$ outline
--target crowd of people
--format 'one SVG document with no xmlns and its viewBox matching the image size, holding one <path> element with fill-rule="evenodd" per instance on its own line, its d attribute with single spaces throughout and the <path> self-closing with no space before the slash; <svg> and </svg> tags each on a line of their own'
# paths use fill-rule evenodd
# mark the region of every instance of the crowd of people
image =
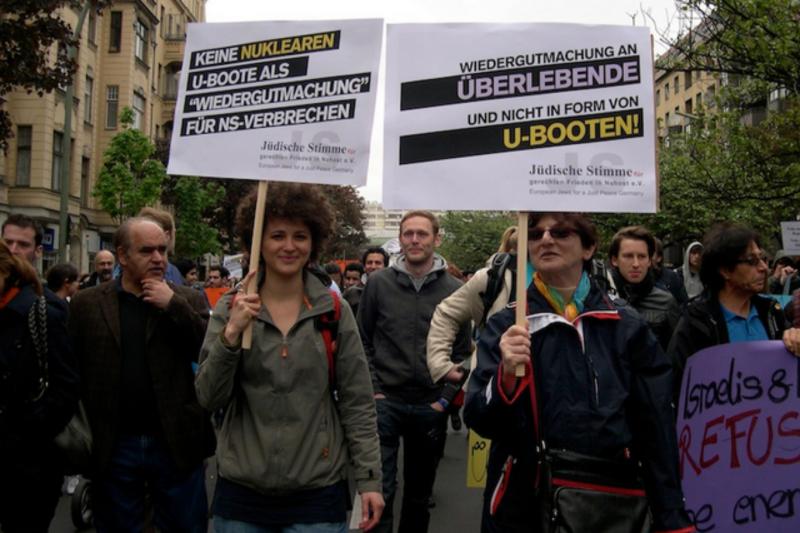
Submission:
<svg viewBox="0 0 800 533">
<path fill-rule="evenodd" d="M 345 532 L 354 486 L 360 499 L 359 528 L 366 531 L 423 533 L 429 530 L 432 492 L 450 418 L 463 407 L 465 425 L 491 440 L 481 532 L 546 532 L 560 519 L 576 531 L 622 531 L 693 532 L 684 504 L 679 474 L 674 409 L 685 361 L 704 347 L 731 342 L 780 339 L 791 353 L 800 354 L 800 336 L 791 299 L 800 284 L 794 259 L 782 253 L 770 271 L 758 234 L 743 225 L 721 223 L 686 248 L 684 263 L 673 270 L 664 266 L 662 243 L 643 226 L 622 227 L 608 244 L 608 257 L 598 257 L 598 232 L 588 216 L 574 213 L 536 213 L 529 216 L 525 302 L 515 302 L 517 231 L 509 227 L 497 251 L 478 272 L 462 273 L 437 252 L 441 239 L 438 218 L 428 211 L 407 211 L 399 225 L 400 254 L 393 258 L 381 247 L 367 248 L 358 262 L 320 264 L 321 253 L 334 228 L 333 210 L 316 185 L 281 183 L 272 185 L 266 205 L 258 268 L 236 281 L 222 265 L 209 268 L 202 284 L 193 260 L 171 260 L 176 228 L 169 214 L 149 207 L 117 228 L 112 248 L 94 256 L 95 271 L 82 279 L 74 265 L 54 265 L 42 282 L 33 265 L 41 251 L 42 229 L 34 219 L 14 214 L 3 223 L 0 258 L 0 469 L 17 482 L 0 485 L 0 528 L 7 533 L 46 532 L 59 497 L 66 461 L 54 441 L 82 402 L 93 436 L 91 461 L 82 473 L 92 479 L 95 528 L 101 532 L 141 532 L 148 523 L 165 532 L 206 532 L 210 513 L 217 532 Z M 623 505 L 605 500 L 557 501 L 549 497 L 566 470 L 596 484 L 623 487 L 632 500 Z M 256 204 L 255 191 L 241 202 L 235 227 L 244 250 L 250 251 Z M 218 477 L 209 510 L 205 481 L 206 460 L 215 454 Z M 394 516 L 401 450 L 404 488 L 398 517 Z M 518 305 L 525 305 L 525 323 L 514 317 Z"/>
</svg>

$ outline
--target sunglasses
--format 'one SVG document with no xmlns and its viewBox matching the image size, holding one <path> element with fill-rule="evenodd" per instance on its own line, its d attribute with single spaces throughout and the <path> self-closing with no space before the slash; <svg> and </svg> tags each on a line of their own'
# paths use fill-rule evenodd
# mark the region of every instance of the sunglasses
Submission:
<svg viewBox="0 0 800 533">
<path fill-rule="evenodd" d="M 540 241 L 544 236 L 545 232 L 549 233 L 551 238 L 555 240 L 561 240 L 566 239 L 578 232 L 575 229 L 561 226 L 562 227 L 556 226 L 557 227 L 545 228 L 530 228 L 528 236 L 530 241 Z"/>
<path fill-rule="evenodd" d="M 736 261 L 737 264 L 747 264 L 751 266 L 755 267 L 759 266 L 761 262 L 767 264 L 768 260 L 767 255 L 751 255 L 747 257 Z"/>
</svg>

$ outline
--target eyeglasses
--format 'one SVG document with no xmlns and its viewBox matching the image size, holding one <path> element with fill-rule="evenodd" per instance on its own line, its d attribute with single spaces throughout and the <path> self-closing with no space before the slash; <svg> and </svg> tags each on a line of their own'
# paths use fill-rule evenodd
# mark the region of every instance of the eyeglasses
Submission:
<svg viewBox="0 0 800 533">
<path fill-rule="evenodd" d="M 767 256 L 762 254 L 763 255 L 751 255 L 745 258 L 736 261 L 737 264 L 747 264 L 754 267 L 760 266 L 761 262 L 767 264 L 768 260 Z"/>
<path fill-rule="evenodd" d="M 549 232 L 551 239 L 560 240 L 566 239 L 578 232 L 575 229 L 567 227 L 557 227 L 545 228 L 533 228 L 529 229 L 528 237 L 530 241 L 540 241 L 544 236 L 545 232 Z"/>
</svg>

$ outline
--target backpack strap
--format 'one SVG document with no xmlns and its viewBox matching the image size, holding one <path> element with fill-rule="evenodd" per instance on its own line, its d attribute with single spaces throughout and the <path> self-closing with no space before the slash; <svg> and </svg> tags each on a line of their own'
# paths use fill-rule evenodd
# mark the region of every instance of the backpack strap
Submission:
<svg viewBox="0 0 800 533">
<path fill-rule="evenodd" d="M 318 317 L 316 323 L 325 344 L 328 367 L 329 385 L 335 400 L 338 400 L 338 392 L 336 384 L 335 356 L 338 348 L 337 344 L 339 323 L 341 315 L 341 300 L 339 294 L 332 290 L 329 290 L 333 301 L 333 309 Z"/>
<path fill-rule="evenodd" d="M 515 272 L 515 256 L 509 253 L 496 253 L 492 260 L 492 263 L 487 273 L 487 285 L 485 290 L 480 294 L 483 304 L 483 315 L 478 327 L 485 326 L 489 311 L 502 290 L 506 270 L 511 269 L 512 273 Z M 516 276 L 512 275 L 512 285 L 509 297 L 509 303 L 515 300 L 515 294 Z"/>
</svg>

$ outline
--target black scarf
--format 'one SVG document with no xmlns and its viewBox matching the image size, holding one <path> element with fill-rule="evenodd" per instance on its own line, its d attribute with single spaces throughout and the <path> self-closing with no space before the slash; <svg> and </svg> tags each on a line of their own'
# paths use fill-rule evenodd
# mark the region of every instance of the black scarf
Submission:
<svg viewBox="0 0 800 533">
<path fill-rule="evenodd" d="M 624 278 L 616 267 L 612 267 L 612 272 L 613 280 L 617 290 L 618 295 L 632 305 L 634 305 L 640 300 L 649 294 L 652 290 L 654 286 L 654 278 L 652 270 L 650 268 L 642 281 L 636 284 L 632 284 Z"/>
</svg>

